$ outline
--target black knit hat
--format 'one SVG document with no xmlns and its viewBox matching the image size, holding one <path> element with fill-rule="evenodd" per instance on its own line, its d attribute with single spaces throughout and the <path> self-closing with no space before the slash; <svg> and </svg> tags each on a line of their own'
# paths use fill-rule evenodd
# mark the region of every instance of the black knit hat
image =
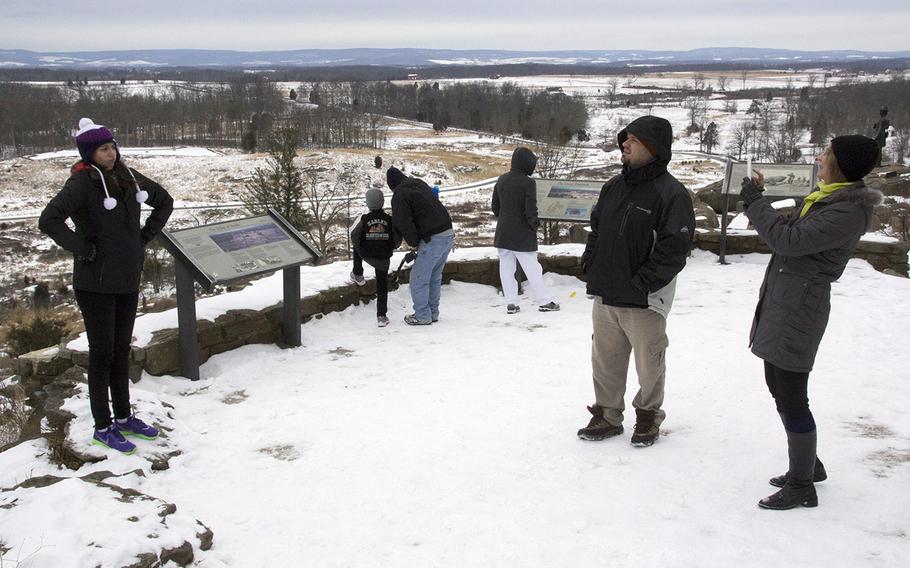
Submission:
<svg viewBox="0 0 910 568">
<path fill-rule="evenodd" d="M 388 187 L 394 190 L 407 176 L 398 169 L 394 167 L 390 167 L 387 171 L 386 175 Z"/>
<path fill-rule="evenodd" d="M 880 149 L 878 143 L 873 139 L 860 135 L 846 135 L 836 137 L 831 140 L 831 147 L 840 170 L 848 181 L 858 181 L 872 171 L 879 159 Z"/>
</svg>

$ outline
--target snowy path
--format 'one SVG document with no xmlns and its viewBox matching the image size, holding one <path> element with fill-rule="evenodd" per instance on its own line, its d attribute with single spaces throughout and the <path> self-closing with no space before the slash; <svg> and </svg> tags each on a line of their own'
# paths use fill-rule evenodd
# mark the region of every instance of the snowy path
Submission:
<svg viewBox="0 0 910 568">
<path fill-rule="evenodd" d="M 372 303 L 315 320 L 303 326 L 304 347 L 292 350 L 253 345 L 214 358 L 204 365 L 198 384 L 172 377 L 147 377 L 133 390 L 141 400 L 164 400 L 175 406 L 170 443 L 185 451 L 167 470 L 135 481 L 138 490 L 168 500 L 215 530 L 215 548 L 197 557 L 199 566 L 610 566 L 808 566 L 812 567 L 905 566 L 910 530 L 910 385 L 906 345 L 910 332 L 910 281 L 881 275 L 857 260 L 834 287 L 832 318 L 809 389 L 820 430 L 820 452 L 831 478 L 818 486 L 820 508 L 776 513 L 757 509 L 756 500 L 772 492 L 766 478 L 786 470 L 785 438 L 761 376 L 761 362 L 746 351 L 747 333 L 767 256 L 732 257 L 730 266 L 718 266 L 713 255 L 697 252 L 680 280 L 679 296 L 670 319 L 665 436 L 651 449 L 632 448 L 628 442 L 635 414 L 627 413 L 625 436 L 597 443 L 578 441 L 574 432 L 587 422 L 590 401 L 590 304 L 578 279 L 550 274 L 545 277 L 563 310 L 540 314 L 523 296 L 521 313 L 509 316 L 494 288 L 457 282 L 443 288 L 441 322 L 428 328 L 409 328 L 400 321 L 410 302 L 406 286 L 390 296 L 391 327 L 376 329 Z M 127 471 L 137 466 L 136 458 L 116 457 L 96 467 Z"/>
</svg>

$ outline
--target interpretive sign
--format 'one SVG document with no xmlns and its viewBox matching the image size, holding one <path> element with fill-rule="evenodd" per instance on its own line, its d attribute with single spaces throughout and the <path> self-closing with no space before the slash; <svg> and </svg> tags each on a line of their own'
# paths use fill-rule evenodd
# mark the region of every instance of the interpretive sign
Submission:
<svg viewBox="0 0 910 568">
<path fill-rule="evenodd" d="M 165 245 L 173 254 L 186 260 L 194 270 L 194 277 L 209 291 L 213 285 L 314 261 L 318 256 L 313 247 L 289 224 L 275 211 L 261 215 L 172 231 L 163 231 L 166 241 Z"/>
<path fill-rule="evenodd" d="M 267 214 L 173 231 L 162 230 L 164 246 L 175 258 L 181 374 L 193 380 L 199 380 L 199 366 L 194 281 L 198 282 L 209 292 L 214 285 L 278 270 L 283 270 L 283 320 L 282 327 L 284 342 L 295 347 L 301 345 L 300 284 L 300 265 L 317 261 L 320 255 L 313 246 L 276 211 L 269 209 Z"/>
<path fill-rule="evenodd" d="M 589 222 L 592 210 L 597 201 L 604 181 L 587 181 L 556 179 L 535 179 L 537 194 L 538 217 L 543 220 Z"/>
<path fill-rule="evenodd" d="M 752 171 L 760 171 L 764 176 L 765 196 L 773 198 L 803 198 L 813 191 L 816 183 L 817 168 L 816 164 L 766 164 L 752 163 Z M 729 160 L 727 164 L 724 186 L 724 193 L 739 193 L 742 179 L 746 177 L 747 163 Z"/>
<path fill-rule="evenodd" d="M 817 164 L 787 164 L 773 163 L 763 164 L 757 163 L 736 161 L 727 159 L 723 189 L 723 209 L 721 213 L 721 232 L 719 244 L 719 263 L 727 264 L 725 259 L 728 216 L 728 194 L 739 195 L 742 180 L 751 166 L 752 172 L 759 171 L 764 177 L 764 195 L 772 200 L 788 198 L 802 198 L 810 194 L 815 187 L 817 180 Z"/>
</svg>

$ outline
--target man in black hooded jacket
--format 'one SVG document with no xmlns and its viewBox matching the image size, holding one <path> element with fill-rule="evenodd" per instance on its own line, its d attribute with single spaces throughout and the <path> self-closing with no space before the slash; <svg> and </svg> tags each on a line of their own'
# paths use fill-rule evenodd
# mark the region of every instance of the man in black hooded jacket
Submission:
<svg viewBox="0 0 910 568">
<path fill-rule="evenodd" d="M 629 357 L 633 352 L 640 388 L 633 402 L 636 412 L 635 430 L 631 441 L 634 446 L 651 446 L 659 437 L 659 426 L 666 415 L 662 409 L 665 377 L 666 321 L 674 296 L 676 276 L 685 265 L 694 231 L 694 213 L 689 191 L 666 170 L 671 157 L 672 127 L 666 119 L 645 115 L 635 120 L 617 135 L 622 151 L 623 173 L 604 184 L 591 216 L 591 229 L 582 259 L 582 267 L 587 276 L 587 293 L 594 296 L 592 364 L 595 404 L 588 408 L 593 416 L 588 426 L 578 431 L 578 437 L 588 440 L 600 440 L 621 434 Z"/>
<path fill-rule="evenodd" d="M 394 166 L 386 172 L 387 184 L 394 193 L 391 201 L 393 224 L 410 247 L 417 249 L 417 257 L 411 269 L 409 281 L 414 313 L 405 316 L 404 321 L 409 325 L 429 325 L 438 321 L 443 268 L 454 243 L 454 232 L 451 218 L 446 208 L 423 180 L 415 177 L 408 177 Z"/>
</svg>

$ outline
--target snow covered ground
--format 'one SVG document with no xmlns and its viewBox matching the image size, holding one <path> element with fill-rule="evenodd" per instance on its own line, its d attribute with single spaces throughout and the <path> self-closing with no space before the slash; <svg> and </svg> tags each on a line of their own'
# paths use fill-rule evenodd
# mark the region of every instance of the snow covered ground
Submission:
<svg viewBox="0 0 910 568">
<path fill-rule="evenodd" d="M 630 416 L 625 436 L 597 443 L 578 441 L 574 432 L 590 418 L 584 406 L 592 401 L 590 366 L 591 303 L 578 279 L 548 273 L 545 278 L 563 311 L 542 314 L 523 296 L 521 313 L 509 316 L 494 287 L 460 283 L 443 286 L 441 321 L 430 327 L 409 328 L 400 319 L 410 311 L 407 285 L 390 295 L 391 327 L 377 329 L 373 303 L 305 323 L 301 348 L 285 350 L 269 345 L 248 346 L 213 358 L 202 367 L 202 381 L 146 376 L 132 389 L 137 411 L 172 430 L 157 442 L 140 442 L 137 456 L 114 456 L 73 473 L 54 469 L 40 443 L 24 444 L 0 455 L 0 486 L 8 487 L 36 475 L 82 476 L 92 471 L 145 472 L 116 479 L 117 483 L 177 505 L 173 532 L 197 519 L 215 531 L 215 548 L 196 554 L 196 565 L 205 567 L 366 566 L 717 566 L 906 567 L 910 521 L 910 377 L 905 346 L 910 333 L 910 281 L 882 275 L 856 259 L 833 287 L 831 319 L 809 387 L 820 435 L 819 451 L 831 477 L 818 486 L 820 507 L 783 512 L 759 510 L 755 502 L 773 491 L 766 479 L 786 470 L 785 438 L 762 378 L 761 362 L 746 350 L 748 330 L 767 256 L 728 257 L 732 264 L 719 266 L 714 255 L 697 251 L 680 278 L 677 300 L 669 320 L 667 418 L 661 440 L 648 450 L 629 446 Z M 118 566 L 145 549 L 158 516 L 72 483 L 60 483 L 47 493 L 22 489 L 0 494 L 0 508 L 19 501 L 0 515 L 0 531 L 8 559 L 29 557 L 21 566 Z M 87 451 L 91 425 L 85 393 L 71 400 L 73 441 Z M 346 268 L 303 268 L 301 282 L 333 284 Z M 168 471 L 152 472 L 145 457 L 178 449 Z M 490 255 L 492 249 L 456 250 L 456 259 Z M 243 292 L 224 296 L 246 308 Z M 567 244 L 546 252 L 579 252 Z M 82 510 L 91 520 L 60 512 Z M 280 278 L 272 286 L 280 298 Z"/>
</svg>

